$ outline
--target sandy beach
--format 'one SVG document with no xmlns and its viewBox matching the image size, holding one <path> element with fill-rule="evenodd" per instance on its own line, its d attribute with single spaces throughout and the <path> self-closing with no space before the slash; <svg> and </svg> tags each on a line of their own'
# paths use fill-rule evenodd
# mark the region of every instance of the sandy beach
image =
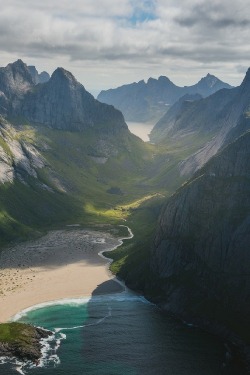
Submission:
<svg viewBox="0 0 250 375">
<path fill-rule="evenodd" d="M 98 252 L 111 249 L 119 245 L 119 239 L 111 234 L 98 231 L 87 230 L 78 228 L 71 228 L 69 229 L 52 231 L 37 240 L 18 244 L 10 248 L 4 250 L 0 255 L 0 322 L 6 322 L 13 316 L 22 310 L 37 304 L 65 298 L 76 298 L 88 296 L 97 293 L 102 294 L 122 291 L 123 287 L 117 282 L 114 279 L 107 267 L 108 261 L 99 256 Z"/>
</svg>

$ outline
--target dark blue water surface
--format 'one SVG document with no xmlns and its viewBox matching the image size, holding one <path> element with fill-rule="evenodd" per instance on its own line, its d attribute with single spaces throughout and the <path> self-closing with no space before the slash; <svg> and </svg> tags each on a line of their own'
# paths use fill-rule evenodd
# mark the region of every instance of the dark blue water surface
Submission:
<svg viewBox="0 0 250 375">
<path fill-rule="evenodd" d="M 215 337 L 195 328 L 186 326 L 163 313 L 159 309 L 142 298 L 129 292 L 114 295 L 98 296 L 83 300 L 70 300 L 41 307 L 31 311 L 22 316 L 20 320 L 53 330 L 55 334 L 50 342 L 45 344 L 47 348 L 43 359 L 38 366 L 6 363 L 0 366 L 0 375 L 17 374 L 17 370 L 26 374 L 49 375 L 85 375 L 205 375 L 241 375 L 242 371 L 237 365 L 229 364 L 225 367 L 226 350 L 224 344 Z"/>
</svg>

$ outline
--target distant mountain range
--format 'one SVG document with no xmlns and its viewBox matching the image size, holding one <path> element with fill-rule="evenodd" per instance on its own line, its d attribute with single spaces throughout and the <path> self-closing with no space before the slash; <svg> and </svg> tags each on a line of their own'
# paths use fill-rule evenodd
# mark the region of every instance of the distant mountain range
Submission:
<svg viewBox="0 0 250 375">
<path fill-rule="evenodd" d="M 155 126 L 151 133 L 150 137 L 151 141 L 166 144 L 170 142 L 176 142 L 181 139 L 182 141 L 190 136 L 194 143 L 198 139 L 203 140 L 203 144 L 196 152 L 181 163 L 180 168 L 181 174 L 188 174 L 190 175 L 203 165 L 224 146 L 248 129 L 249 125 L 250 85 L 250 70 L 248 70 L 242 84 L 238 87 L 230 89 L 223 89 L 208 97 L 203 99 L 199 98 L 183 97 L 176 103 L 169 110 Z"/>
<path fill-rule="evenodd" d="M 101 102 L 113 105 L 121 111 L 127 121 L 148 122 L 157 122 L 166 112 L 169 107 L 182 97 L 187 94 L 193 95 L 198 94 L 204 97 L 208 96 L 223 88 L 232 88 L 229 84 L 223 82 L 214 76 L 207 73 L 207 76 L 203 78 L 195 85 L 181 87 L 177 86 L 166 77 L 162 76 L 157 79 L 149 78 L 147 82 L 142 80 L 137 83 L 128 84 L 117 88 L 103 91 L 101 91 L 97 98 Z"/>
</svg>

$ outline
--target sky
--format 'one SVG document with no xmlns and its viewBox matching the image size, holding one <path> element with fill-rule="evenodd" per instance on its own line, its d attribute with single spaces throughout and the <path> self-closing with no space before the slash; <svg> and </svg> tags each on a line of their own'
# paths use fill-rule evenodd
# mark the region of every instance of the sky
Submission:
<svg viewBox="0 0 250 375">
<path fill-rule="evenodd" d="M 101 90 L 162 75 L 168 76 L 175 84 L 182 86 L 193 84 L 208 73 L 212 74 L 233 85 L 239 85 L 243 79 L 246 71 L 250 65 L 250 5 L 248 0 L 120 0 L 0 0 L 0 45 L 1 67 L 20 58 L 29 65 L 35 65 L 39 71 L 45 70 L 51 73 L 59 66 L 71 71 L 87 90 L 95 95 Z"/>
</svg>

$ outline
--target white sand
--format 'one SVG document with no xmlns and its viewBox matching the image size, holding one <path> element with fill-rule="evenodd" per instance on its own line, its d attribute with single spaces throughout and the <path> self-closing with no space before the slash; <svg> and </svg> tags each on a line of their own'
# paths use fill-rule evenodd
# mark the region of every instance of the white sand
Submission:
<svg viewBox="0 0 250 375">
<path fill-rule="evenodd" d="M 123 289 L 114 279 L 108 270 L 106 260 L 97 255 L 99 251 L 113 248 L 119 244 L 118 239 L 113 237 L 111 234 L 87 230 L 77 229 L 57 231 L 53 231 L 38 240 L 30 242 L 23 243 L 3 251 L 0 256 L 0 321 L 3 322 L 10 320 L 12 316 L 24 309 L 40 303 L 47 302 L 64 298 L 72 298 L 90 296 L 99 285 L 99 293 L 119 292 Z M 101 288 L 102 283 L 106 283 Z"/>
</svg>

